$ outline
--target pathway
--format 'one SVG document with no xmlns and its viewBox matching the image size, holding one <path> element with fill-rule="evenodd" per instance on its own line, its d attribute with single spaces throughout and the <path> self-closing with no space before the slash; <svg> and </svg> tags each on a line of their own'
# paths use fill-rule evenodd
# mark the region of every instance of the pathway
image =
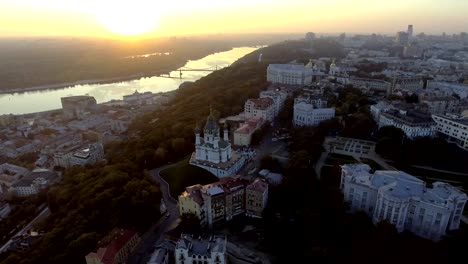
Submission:
<svg viewBox="0 0 468 264">
<path fill-rule="evenodd" d="M 167 208 L 167 212 L 166 216 L 162 216 L 147 232 L 142 235 L 141 240 L 127 262 L 127 264 L 132 264 L 147 263 L 156 246 L 163 242 L 165 233 L 174 228 L 179 224 L 179 211 L 176 198 L 171 197 L 168 183 L 160 176 L 160 172 L 165 169 L 175 166 L 177 163 L 166 165 L 148 172 L 151 178 L 155 181 L 159 183 L 163 199 Z"/>
</svg>

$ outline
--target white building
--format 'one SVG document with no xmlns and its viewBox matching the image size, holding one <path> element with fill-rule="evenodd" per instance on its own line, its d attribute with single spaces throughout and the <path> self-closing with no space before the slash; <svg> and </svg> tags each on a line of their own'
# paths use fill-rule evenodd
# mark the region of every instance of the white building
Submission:
<svg viewBox="0 0 468 264">
<path fill-rule="evenodd" d="M 58 173 L 44 169 L 35 169 L 28 175 L 24 177 L 20 180 L 11 186 L 8 191 L 14 196 L 21 197 L 25 197 L 37 194 L 58 180 L 59 178 Z"/>
<path fill-rule="evenodd" d="M 263 91 L 261 92 L 260 93 L 260 98 L 270 98 L 273 100 L 274 104 L 274 115 L 277 116 L 283 107 L 288 95 L 287 94 L 286 92 L 282 91 Z"/>
<path fill-rule="evenodd" d="M 267 69 L 267 81 L 274 83 L 286 84 L 291 85 L 310 85 L 312 82 L 312 78 L 314 71 L 312 68 L 306 67 L 301 64 L 270 64 Z"/>
<path fill-rule="evenodd" d="M 447 114 L 445 115 L 432 115 L 433 120 L 436 122 L 436 132 L 446 137 L 449 142 L 453 142 L 463 149 L 468 150 L 468 118 L 457 115 L 451 114 Z"/>
<path fill-rule="evenodd" d="M 398 128 L 402 130 L 408 138 L 413 139 L 417 137 L 424 137 L 428 136 L 430 137 L 434 136 L 435 130 L 435 123 L 428 117 L 423 114 L 419 113 L 415 111 L 390 110 L 380 114 L 378 125 L 380 129 L 385 126 L 393 126 Z"/>
<path fill-rule="evenodd" d="M 379 101 L 378 103 L 370 106 L 370 111 L 374 121 L 379 122 L 380 117 L 381 113 L 383 113 L 395 108 L 393 105 L 388 102 L 384 101 Z"/>
<path fill-rule="evenodd" d="M 244 107 L 245 117 L 248 119 L 262 119 L 270 122 L 274 122 L 273 121 L 276 115 L 275 114 L 275 107 L 273 99 L 268 97 L 263 98 L 253 99 L 248 99 L 245 103 Z"/>
<path fill-rule="evenodd" d="M 444 92 L 444 95 L 449 96 L 453 94 L 457 94 L 461 99 L 467 98 L 468 96 L 468 84 L 465 84 L 450 82 L 449 82 L 427 81 L 426 91 L 427 90 L 438 90 Z"/>
<path fill-rule="evenodd" d="M 192 155 L 189 164 L 200 167 L 209 171 L 217 177 L 225 177 L 234 175 L 241 169 L 245 162 L 245 159 L 238 152 L 231 150 L 231 144 L 229 141 L 228 132 L 227 128 L 224 128 L 224 133 L 223 138 L 220 138 L 220 131 L 218 123 L 214 116 L 210 112 L 204 130 L 204 134 L 202 138 L 198 127 L 195 132 L 196 139 L 195 140 L 195 151 Z"/>
<path fill-rule="evenodd" d="M 349 203 L 352 211 L 364 211 L 370 215 L 375 224 L 383 220 L 393 224 L 399 232 L 406 230 L 412 232 L 416 235 L 433 240 L 440 240 L 446 231 L 458 229 L 463 210 L 467 200 L 467 195 L 447 183 L 437 182 L 432 184 L 433 188 L 427 188 L 424 182 L 410 175 L 400 171 L 377 171 L 373 174 L 370 173 L 370 167 L 365 164 L 347 164 L 342 166 L 341 183 L 341 189 L 344 195 L 344 200 Z"/>
<path fill-rule="evenodd" d="M 182 234 L 180 239 L 177 242 L 175 249 L 175 264 L 190 264 L 194 263 L 213 264 L 227 264 L 227 251 L 226 253 L 227 240 L 225 236 L 214 235 L 207 237 L 195 237 L 192 235 Z"/>
<path fill-rule="evenodd" d="M 366 92 L 373 91 L 375 91 L 384 92 L 388 94 L 390 93 L 391 83 L 387 82 L 383 80 L 377 79 L 356 78 L 350 78 L 349 83 L 355 88 L 357 88 L 362 90 Z"/>
<path fill-rule="evenodd" d="M 104 159 L 104 151 L 102 143 L 95 143 L 91 144 L 86 147 L 80 147 L 79 142 L 71 142 L 70 144 L 66 144 L 57 151 L 54 155 L 54 162 L 55 166 L 59 166 L 65 168 L 69 168 L 73 166 L 83 166 L 89 164 L 93 164 L 103 159 Z"/>
<path fill-rule="evenodd" d="M 303 97 L 299 97 L 295 99 L 294 106 L 294 115 L 293 124 L 296 126 L 314 126 L 319 124 L 320 122 L 332 119 L 335 115 L 335 108 L 327 108 L 327 101 L 319 98 Z"/>
<path fill-rule="evenodd" d="M 102 143 L 95 143 L 91 144 L 87 147 L 74 152 L 70 158 L 70 166 L 83 166 L 87 165 L 94 164 L 104 159 L 104 151 Z"/>
<path fill-rule="evenodd" d="M 25 176 L 29 174 L 30 172 L 29 170 L 23 167 L 22 167 L 7 163 L 5 163 L 0 165 L 0 189 L 3 187 L 8 188 Z"/>
</svg>

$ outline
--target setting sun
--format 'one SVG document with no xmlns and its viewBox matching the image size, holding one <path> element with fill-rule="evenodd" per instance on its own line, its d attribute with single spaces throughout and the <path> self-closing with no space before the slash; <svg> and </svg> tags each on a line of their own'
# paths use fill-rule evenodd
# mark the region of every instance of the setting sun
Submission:
<svg viewBox="0 0 468 264">
<path fill-rule="evenodd" d="M 134 1 L 121 1 L 109 2 L 105 1 L 96 8 L 95 14 L 96 18 L 100 24 L 111 32 L 122 35 L 138 35 L 146 33 L 154 29 L 159 21 L 159 15 L 155 1 L 143 0 L 136 0 Z"/>
</svg>

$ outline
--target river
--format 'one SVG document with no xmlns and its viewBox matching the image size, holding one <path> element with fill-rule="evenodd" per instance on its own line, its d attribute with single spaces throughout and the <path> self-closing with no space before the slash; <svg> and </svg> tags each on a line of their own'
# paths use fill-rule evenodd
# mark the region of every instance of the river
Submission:
<svg viewBox="0 0 468 264">
<path fill-rule="evenodd" d="M 179 78 L 179 71 L 172 71 L 169 76 L 178 78 L 159 77 L 155 76 L 142 78 L 128 81 L 124 81 L 104 84 L 92 84 L 78 85 L 57 89 L 24 92 L 20 93 L 0 94 L 0 115 L 7 114 L 22 114 L 38 112 L 61 108 L 61 97 L 80 95 L 89 95 L 94 97 L 98 103 L 107 102 L 113 100 L 121 100 L 124 95 L 133 94 L 137 89 L 139 93 L 149 91 L 154 93 L 171 91 L 177 89 L 182 82 L 189 81 L 195 81 L 210 73 L 209 71 L 183 71 L 183 77 Z M 215 53 L 198 60 L 188 61 L 184 67 L 194 69 L 203 69 L 215 67 L 223 67 L 231 64 L 245 55 L 252 52 L 258 48 L 255 47 L 239 47 L 223 52 Z"/>
</svg>

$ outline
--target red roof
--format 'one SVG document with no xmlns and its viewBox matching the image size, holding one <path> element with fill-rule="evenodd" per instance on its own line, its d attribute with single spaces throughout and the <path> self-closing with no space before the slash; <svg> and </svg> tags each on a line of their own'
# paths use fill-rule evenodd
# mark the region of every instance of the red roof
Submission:
<svg viewBox="0 0 468 264">
<path fill-rule="evenodd" d="M 272 105 L 273 105 L 274 102 L 272 98 L 267 97 L 265 98 L 249 99 L 249 101 L 253 102 L 256 109 L 266 109 Z"/>
<path fill-rule="evenodd" d="M 263 193 L 268 189 L 268 185 L 265 181 L 260 179 L 256 179 L 253 183 L 248 186 L 247 185 L 247 189 L 254 190 Z"/>
<path fill-rule="evenodd" d="M 100 241 L 100 243 L 105 240 L 109 239 L 107 245 L 98 249 L 97 253 L 93 252 L 87 255 L 89 256 L 97 257 L 103 264 L 114 264 L 114 262 L 116 255 L 137 233 L 133 231 L 122 229 L 114 229 L 109 236 Z"/>
</svg>

